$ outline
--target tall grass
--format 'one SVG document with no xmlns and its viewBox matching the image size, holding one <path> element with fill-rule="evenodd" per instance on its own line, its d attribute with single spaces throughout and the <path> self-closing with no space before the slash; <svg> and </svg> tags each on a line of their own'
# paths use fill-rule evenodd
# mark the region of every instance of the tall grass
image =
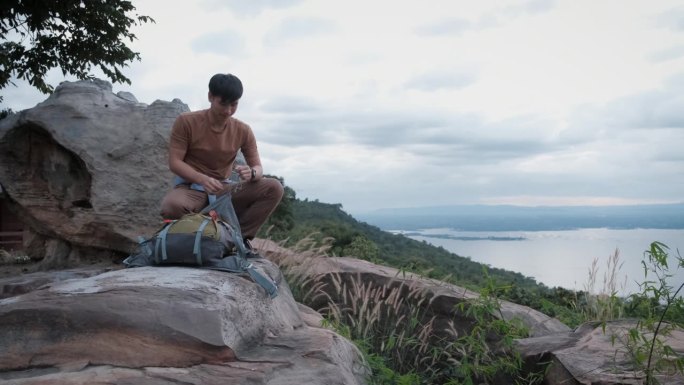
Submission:
<svg viewBox="0 0 684 385">
<path fill-rule="evenodd" d="M 271 258 L 278 262 L 297 300 L 314 308 L 326 316 L 325 323 L 356 343 L 364 353 L 372 374 L 368 384 L 456 384 L 499 383 L 503 384 L 530 383 L 540 380 L 522 373 L 522 359 L 512 350 L 513 338 L 526 336 L 526 332 L 519 324 L 494 316 L 500 313 L 497 294 L 502 292 L 491 283 L 477 298 L 465 300 L 445 315 L 434 313 L 431 306 L 436 297 L 413 277 L 375 278 L 358 273 L 331 273 L 317 275 L 313 268 L 326 257 L 327 247 L 314 245 L 310 237 L 290 251 Z"/>
<path fill-rule="evenodd" d="M 606 264 L 606 270 L 603 275 L 602 286 L 598 287 L 599 273 L 599 259 L 595 257 L 588 272 L 588 279 L 584 287 L 583 301 L 577 301 L 577 310 L 581 314 L 583 319 L 589 321 L 609 321 L 623 317 L 623 303 L 618 294 L 625 289 L 627 276 L 620 285 L 619 282 L 619 273 L 623 264 L 620 260 L 619 250 L 617 248 L 613 254 L 608 257 Z"/>
</svg>

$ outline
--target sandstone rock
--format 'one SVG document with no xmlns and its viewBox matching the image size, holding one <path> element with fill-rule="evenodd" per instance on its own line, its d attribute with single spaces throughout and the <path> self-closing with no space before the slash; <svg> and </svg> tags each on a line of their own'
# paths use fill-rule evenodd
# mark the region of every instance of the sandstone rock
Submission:
<svg viewBox="0 0 684 385">
<path fill-rule="evenodd" d="M 111 267 L 97 266 L 89 266 L 73 269 L 50 271 L 44 271 L 26 274 L 22 274 L 0 279 L 0 299 L 26 294 L 43 286 L 53 284 L 70 279 L 85 278 L 104 273 L 111 270 Z"/>
<path fill-rule="evenodd" d="M 256 262 L 260 270 L 277 279 L 280 284 L 279 296 L 270 300 L 261 287 L 242 276 L 209 270 L 175 267 L 158 268 L 150 267 L 111 271 L 91 276 L 92 271 L 70 271 L 71 276 L 87 276 L 63 280 L 53 279 L 32 291 L 0 300 L 0 383 L 23 384 L 182 384 L 362 384 L 364 372 L 357 349 L 352 344 L 329 330 L 306 325 L 278 269 L 270 262 L 264 260 Z"/>
<path fill-rule="evenodd" d="M 547 384 L 570 384 L 637 385 L 646 384 L 644 372 L 639 370 L 628 348 L 627 330 L 636 326 L 636 320 L 609 321 L 604 327 L 597 323 L 586 323 L 572 332 L 518 340 L 518 349 L 528 362 L 535 363 L 552 361 L 545 378 Z M 684 330 L 676 329 L 668 336 L 662 336 L 662 340 L 680 356 L 684 355 Z M 671 369 L 662 371 L 656 377 L 660 384 L 667 385 L 684 384 L 684 376 L 677 374 Z"/>
<path fill-rule="evenodd" d="M 67 247 L 84 247 L 114 250 L 125 254 L 130 251 L 138 235 L 154 233 L 160 221 L 158 209 L 161 198 L 170 186 L 171 176 L 167 164 L 167 144 L 172 124 L 178 114 L 188 110 L 187 106 L 176 99 L 172 102 L 156 101 L 149 106 L 135 101 L 134 96 L 127 94 L 114 95 L 109 83 L 102 81 L 63 82 L 47 100 L 30 109 L 19 112 L 0 121 L 0 183 L 8 197 L 8 201 L 32 231 L 48 238 L 63 240 L 69 245 L 52 244 L 53 250 L 60 259 L 69 258 Z M 32 247 L 29 251 L 41 252 L 41 247 Z"/>
</svg>

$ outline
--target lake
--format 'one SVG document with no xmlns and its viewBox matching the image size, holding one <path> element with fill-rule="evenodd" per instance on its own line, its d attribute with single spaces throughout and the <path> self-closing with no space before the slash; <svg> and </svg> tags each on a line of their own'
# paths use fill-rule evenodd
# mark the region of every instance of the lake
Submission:
<svg viewBox="0 0 684 385">
<path fill-rule="evenodd" d="M 424 241 L 470 259 L 490 266 L 518 272 L 550 287 L 559 286 L 575 290 L 586 290 L 593 259 L 598 258 L 599 273 L 595 285 L 596 291 L 602 291 L 604 275 L 609 258 L 618 248 L 621 267 L 618 274 L 620 284 L 618 289 L 620 296 L 640 291 L 637 282 L 643 282 L 644 273 L 641 263 L 645 252 L 653 241 L 659 241 L 670 247 L 670 255 L 677 254 L 677 247 L 684 255 L 684 229 L 669 230 L 657 229 L 614 229 L 600 228 L 557 231 L 499 231 L 495 232 L 475 231 L 458 231 L 446 228 L 436 228 L 409 232 L 397 230 L 391 232 L 404 234 L 415 240 Z M 680 268 L 669 282 L 678 287 L 684 280 L 684 269 Z M 675 272 L 676 262 L 671 257 L 670 270 Z"/>
</svg>

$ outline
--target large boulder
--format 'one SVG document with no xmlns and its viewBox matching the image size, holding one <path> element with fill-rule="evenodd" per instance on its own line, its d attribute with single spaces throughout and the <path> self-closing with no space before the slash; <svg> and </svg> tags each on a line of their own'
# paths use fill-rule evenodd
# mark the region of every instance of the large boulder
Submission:
<svg viewBox="0 0 684 385">
<path fill-rule="evenodd" d="M 570 332 L 518 340 L 516 346 L 528 363 L 537 364 L 541 362 L 550 363 L 545 375 L 546 384 L 576 384 L 589 385 L 593 384 L 616 385 L 641 385 L 646 383 L 646 377 L 643 368 L 647 365 L 645 351 L 638 352 L 639 348 L 629 337 L 631 331 L 639 330 L 639 323 L 635 320 L 627 320 L 611 321 L 604 324 L 598 323 L 587 323 Z M 659 346 L 654 357 L 651 368 L 659 368 L 654 372 L 657 383 L 664 385 L 684 385 L 684 377 L 676 369 L 671 355 L 669 364 L 664 365 L 667 359 L 657 363 Z M 666 334 L 658 336 L 661 343 L 670 347 L 675 356 L 684 357 L 684 330 L 676 328 Z M 654 334 L 641 332 L 649 341 Z M 636 343 L 645 348 L 644 341 L 640 340 Z M 645 361 L 637 364 L 637 358 Z"/>
<path fill-rule="evenodd" d="M 350 342 L 331 331 L 320 327 L 320 317 L 316 318 L 311 310 L 295 303 L 276 266 L 266 260 L 254 261 L 258 268 L 279 281 L 279 295 L 273 300 L 258 285 L 239 275 L 202 269 L 174 267 L 161 268 L 149 267 L 102 272 L 95 269 L 73 270 L 46 279 L 46 273 L 36 273 L 34 277 L 45 285 L 36 288 L 30 282 L 33 274 L 8 284 L 13 287 L 23 286 L 24 294 L 8 296 L 0 301 L 0 383 L 23 384 L 176 384 L 180 383 L 211 384 L 363 384 L 365 372 L 359 353 Z"/>
<path fill-rule="evenodd" d="M 167 142 L 173 122 L 181 112 L 188 111 L 188 107 L 177 99 L 171 102 L 156 101 L 150 105 L 139 103 L 129 94 L 115 95 L 109 82 L 97 81 L 63 82 L 48 99 L 33 108 L 16 113 L 0 121 L 0 183 L 9 203 L 30 231 L 27 250 L 36 259 L 44 258 L 46 250 L 64 259 L 73 254 L 91 254 L 93 249 L 129 252 L 137 236 L 154 232 L 160 223 L 159 202 L 170 186 L 171 176 L 167 164 Z"/>
</svg>

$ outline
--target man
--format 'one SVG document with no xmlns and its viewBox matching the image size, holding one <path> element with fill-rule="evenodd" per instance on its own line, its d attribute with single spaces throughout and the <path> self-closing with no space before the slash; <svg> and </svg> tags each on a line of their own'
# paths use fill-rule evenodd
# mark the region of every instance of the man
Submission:
<svg viewBox="0 0 684 385">
<path fill-rule="evenodd" d="M 248 250 L 253 250 L 250 242 L 274 210 L 282 198 L 284 190 L 280 182 L 276 179 L 264 177 L 255 137 L 249 125 L 233 117 L 243 92 L 242 82 L 233 74 L 216 74 L 210 79 L 208 98 L 210 105 L 209 109 L 181 114 L 176 120 L 173 126 L 169 146 L 169 168 L 177 176 L 176 185 L 164 198 L 161 205 L 161 213 L 164 218 L 176 219 L 186 214 L 201 211 L 208 203 L 208 197 L 227 193 L 232 187 L 227 182 L 233 170 L 239 175 L 241 185 L 232 192 L 232 200 Z M 238 150 L 242 151 L 247 165 L 234 165 Z"/>
</svg>

